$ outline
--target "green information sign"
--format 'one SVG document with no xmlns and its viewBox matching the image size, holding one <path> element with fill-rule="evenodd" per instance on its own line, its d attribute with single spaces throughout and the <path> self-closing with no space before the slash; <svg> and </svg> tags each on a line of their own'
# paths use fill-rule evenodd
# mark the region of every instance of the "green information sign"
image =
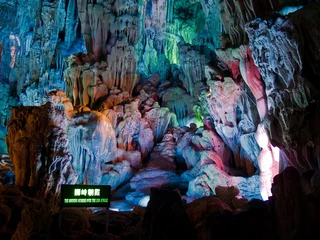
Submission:
<svg viewBox="0 0 320 240">
<path fill-rule="evenodd" d="M 107 185 L 61 185 L 61 207 L 109 207 L 110 205 L 111 186 Z"/>
</svg>

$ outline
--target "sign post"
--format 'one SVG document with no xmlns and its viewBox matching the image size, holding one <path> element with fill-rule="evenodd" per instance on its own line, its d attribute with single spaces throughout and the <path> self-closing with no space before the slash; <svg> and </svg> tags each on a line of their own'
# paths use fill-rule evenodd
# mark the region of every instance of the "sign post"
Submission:
<svg viewBox="0 0 320 240">
<path fill-rule="evenodd" d="M 107 185 L 61 185 L 61 202 L 59 216 L 59 229 L 61 229 L 62 211 L 62 207 L 106 207 L 106 233 L 108 233 L 108 220 L 110 203 L 111 191 L 111 186 Z"/>
</svg>

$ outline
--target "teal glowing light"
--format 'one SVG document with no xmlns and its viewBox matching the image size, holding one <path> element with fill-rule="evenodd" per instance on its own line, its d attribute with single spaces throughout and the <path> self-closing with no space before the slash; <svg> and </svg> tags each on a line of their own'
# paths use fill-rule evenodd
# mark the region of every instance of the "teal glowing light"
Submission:
<svg viewBox="0 0 320 240">
<path fill-rule="evenodd" d="M 302 6 L 287 6 L 283 8 L 278 12 L 278 13 L 284 16 L 297 11 L 302 8 L 304 7 Z"/>
</svg>

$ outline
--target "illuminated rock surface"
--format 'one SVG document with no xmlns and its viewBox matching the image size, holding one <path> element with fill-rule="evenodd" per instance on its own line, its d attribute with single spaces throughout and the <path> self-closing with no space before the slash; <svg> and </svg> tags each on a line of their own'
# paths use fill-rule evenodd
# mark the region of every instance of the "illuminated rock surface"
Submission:
<svg viewBox="0 0 320 240">
<path fill-rule="evenodd" d="M 268 115 L 265 122 L 265 126 L 272 144 L 276 146 L 280 147 L 282 164 L 296 167 L 300 171 L 305 171 L 311 169 L 315 169 L 319 167 L 319 133 L 318 128 L 313 128 L 314 124 L 319 121 L 319 108 L 314 106 L 318 105 L 319 95 L 319 84 L 317 80 L 319 76 L 318 65 L 318 54 L 319 39 L 311 40 L 319 31 L 319 26 L 314 24 L 320 20 L 318 15 L 319 5 L 312 5 L 307 8 L 302 9 L 298 12 L 288 15 L 291 17 L 279 17 L 269 22 L 257 19 L 247 24 L 246 29 L 250 39 L 250 45 L 253 51 L 252 55 L 266 86 L 266 92 L 268 100 Z M 308 41 L 313 41 L 310 46 Z"/>
<path fill-rule="evenodd" d="M 317 232 L 319 187 L 320 134 L 319 129 L 319 48 L 320 4 L 313 1 L 277 0 L 201 0 L 114 0 L 110 1 L 94 0 L 0 0 L 0 184 L 0 214 L 4 220 L 0 225 L 0 232 L 8 238 L 27 239 L 38 230 L 46 238 L 68 238 L 97 239 L 102 237 L 132 239 L 155 239 L 155 235 L 173 239 L 191 238 L 208 239 L 231 238 L 292 239 L 307 238 Z M 59 205 L 60 185 L 65 184 L 110 184 L 113 195 L 111 205 L 113 210 L 134 212 L 112 214 L 109 235 L 104 237 L 103 214 L 79 210 L 65 212 L 65 229 L 57 232 L 55 208 Z M 10 193 L 18 202 L 9 203 Z M 169 222 L 168 217 L 170 210 L 173 215 Z M 264 203 L 254 199 L 264 199 Z M 40 219 L 33 222 L 29 218 Z M 41 202 L 33 201 L 40 197 Z"/>
</svg>

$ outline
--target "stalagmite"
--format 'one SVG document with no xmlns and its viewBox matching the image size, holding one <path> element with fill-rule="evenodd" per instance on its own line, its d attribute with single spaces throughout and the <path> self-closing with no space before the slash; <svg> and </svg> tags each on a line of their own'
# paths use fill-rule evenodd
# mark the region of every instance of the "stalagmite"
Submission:
<svg viewBox="0 0 320 240">
<path fill-rule="evenodd" d="M 260 171 L 260 189 L 263 200 L 267 200 L 271 195 L 272 197 L 271 188 L 274 176 L 279 173 L 279 150 L 271 145 L 264 127 L 263 125 L 259 125 L 255 136 L 257 141 L 259 145 L 262 149 L 259 155 L 258 159 Z"/>
</svg>

